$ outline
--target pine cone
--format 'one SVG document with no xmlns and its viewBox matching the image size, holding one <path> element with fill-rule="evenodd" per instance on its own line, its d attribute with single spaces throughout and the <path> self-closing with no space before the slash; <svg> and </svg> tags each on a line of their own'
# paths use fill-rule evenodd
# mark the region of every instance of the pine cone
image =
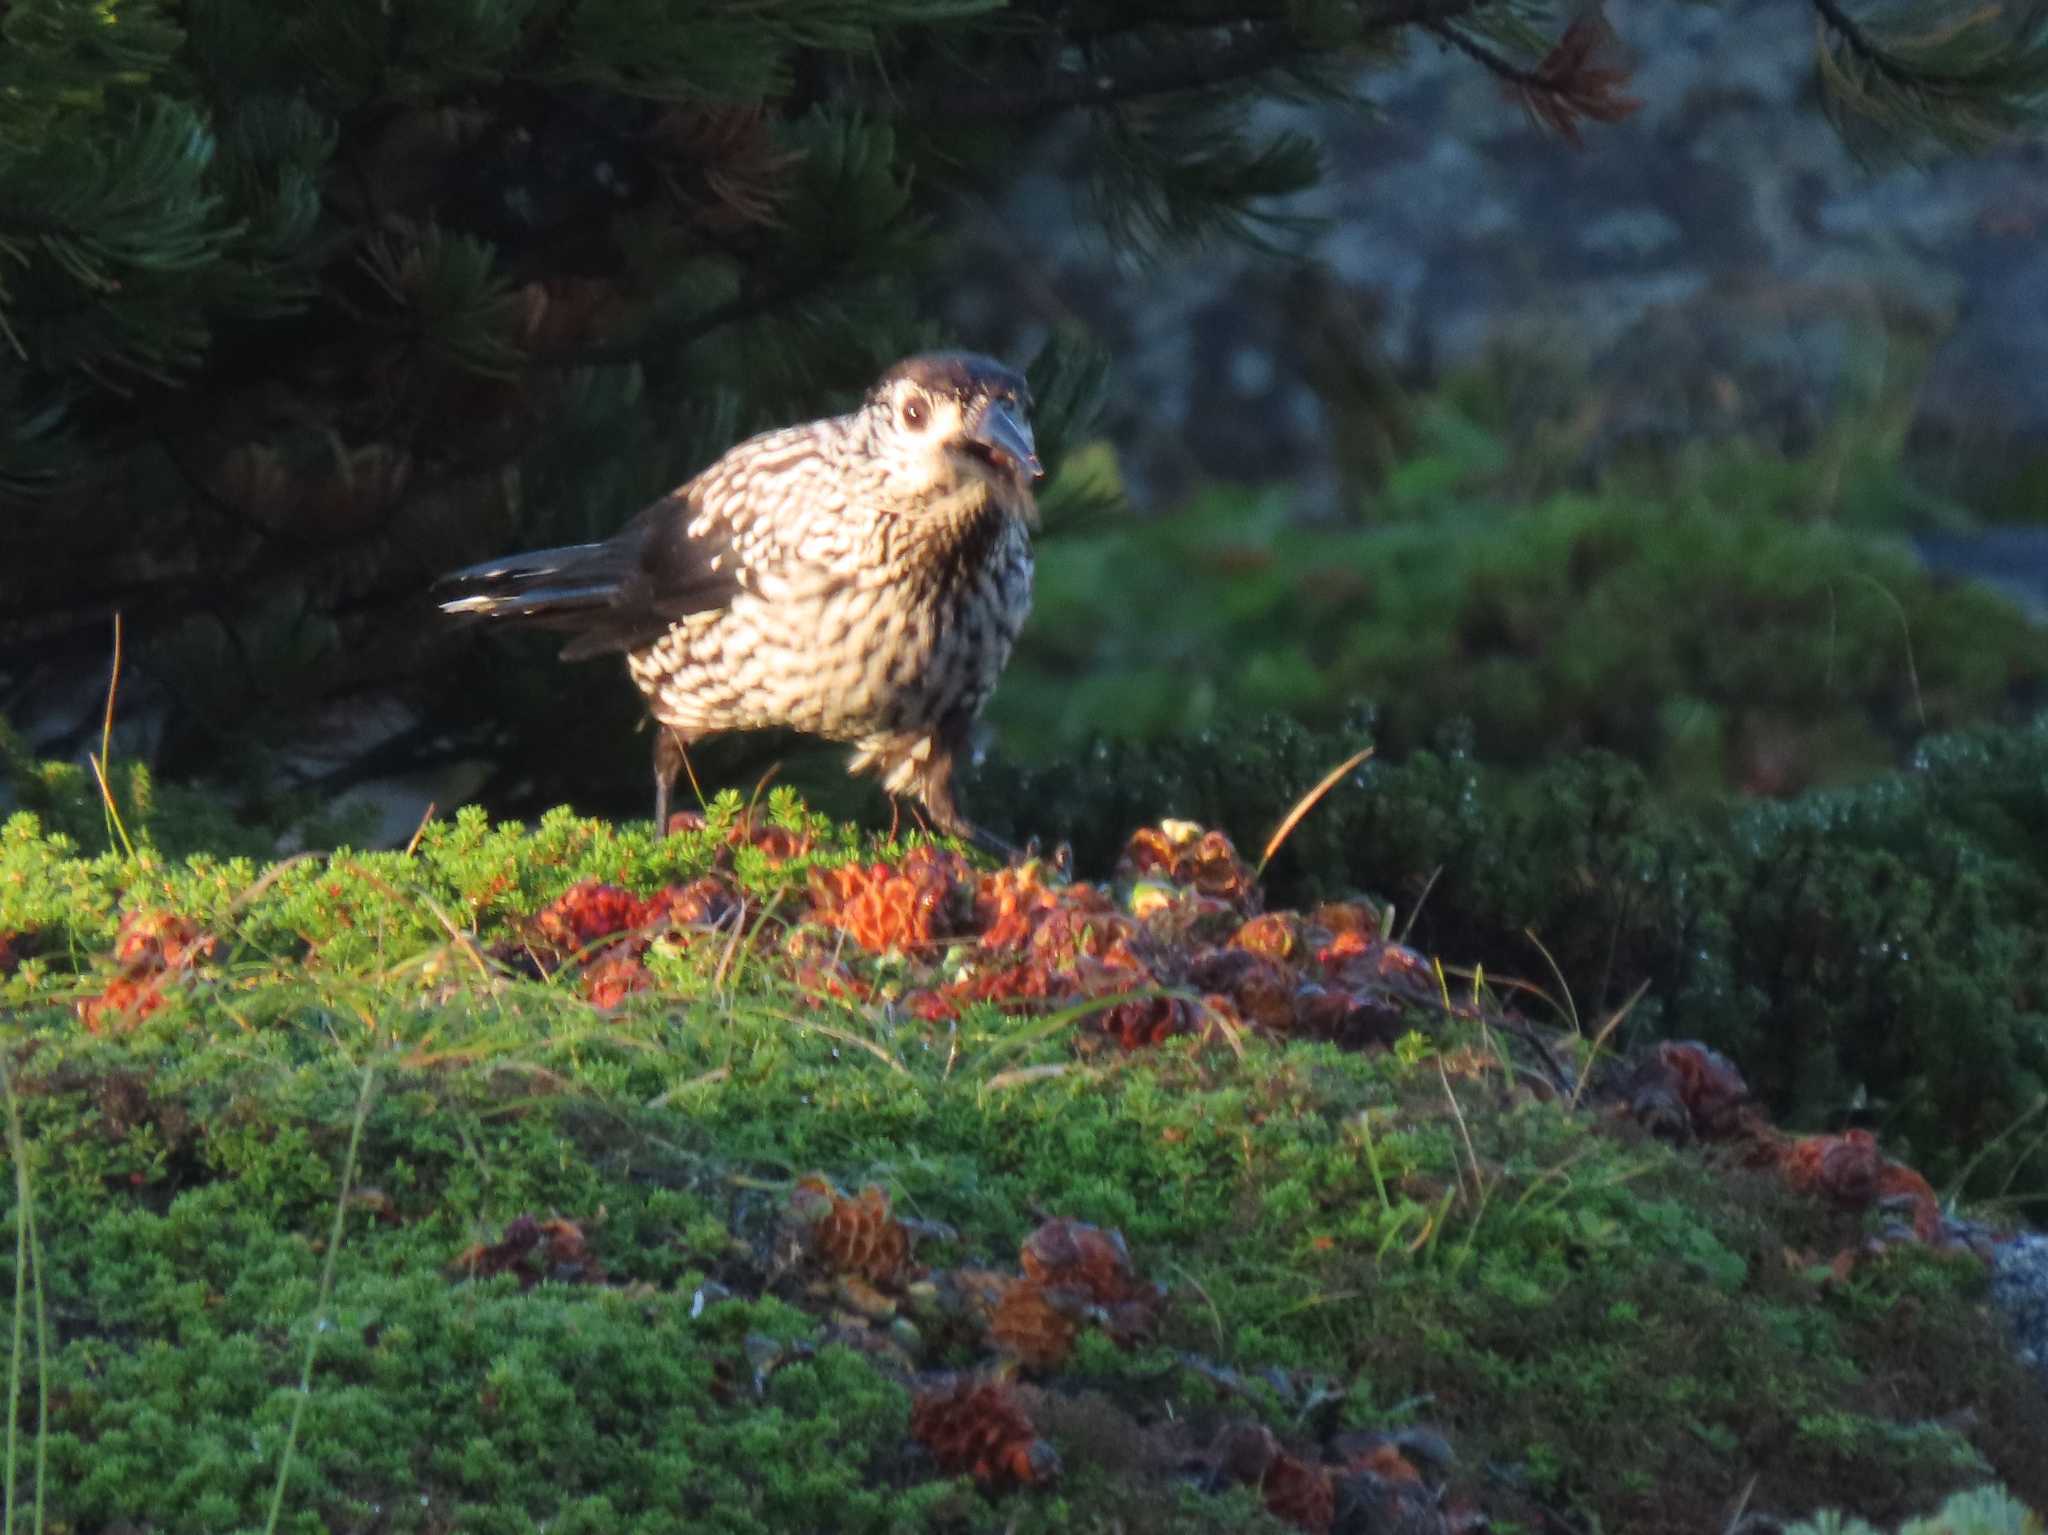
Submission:
<svg viewBox="0 0 2048 1535">
<path fill-rule="evenodd" d="M 971 871 L 960 855 L 921 846 L 908 855 L 898 869 L 879 862 L 864 869 L 852 864 L 829 870 L 811 870 L 810 882 L 815 917 L 824 924 L 841 928 L 870 953 L 917 948 L 953 931 L 956 896 L 967 887 Z"/>
<path fill-rule="evenodd" d="M 77 1005 L 80 1018 L 88 1032 L 99 1033 L 101 1029 L 121 1024 L 134 1025 L 161 1007 L 164 999 L 161 988 L 162 973 L 141 975 L 122 975 L 112 978 L 100 993 L 81 999 Z"/>
<path fill-rule="evenodd" d="M 1227 835 L 1186 822 L 1166 821 L 1155 827 L 1141 828 L 1128 842 L 1115 871 L 1120 884 L 1149 878 L 1188 888 L 1242 910 L 1255 910 L 1260 901 L 1251 869 L 1241 861 Z"/>
<path fill-rule="evenodd" d="M 119 926 L 113 955 L 121 970 L 98 994 L 84 998 L 76 1004 L 81 1021 L 90 1033 L 119 1023 L 136 1024 L 163 1005 L 163 984 L 174 975 L 188 971 L 214 952 L 218 941 L 189 917 L 161 911 L 139 910 L 128 913 Z"/>
<path fill-rule="evenodd" d="M 653 977 L 631 947 L 622 945 L 607 950 L 597 956 L 582 970 L 583 995 L 596 1007 L 607 1010 L 616 1007 L 630 995 L 653 986 Z"/>
<path fill-rule="evenodd" d="M 1665 1041 L 1633 1072 L 1627 1087 L 1630 1114 L 1649 1129 L 1677 1132 L 1678 1138 L 1723 1139 L 1740 1129 L 1750 1090 L 1738 1070 L 1725 1057 L 1697 1042 Z"/>
<path fill-rule="evenodd" d="M 1784 1150 L 1781 1164 L 1788 1182 L 1798 1192 L 1823 1195 L 1845 1208 L 1858 1209 L 1866 1207 L 1876 1199 L 1885 1165 L 1871 1132 L 1863 1130 L 1851 1130 L 1840 1135 L 1811 1136 L 1797 1140 Z"/>
<path fill-rule="evenodd" d="M 1268 1465 L 1260 1485 L 1266 1508 L 1275 1516 L 1315 1535 L 1321 1535 L 1330 1530 L 1335 1516 L 1335 1487 L 1329 1467 L 1308 1462 L 1290 1453 L 1281 1452 Z"/>
<path fill-rule="evenodd" d="M 125 968 L 138 972 L 187 970 L 212 954 L 218 941 L 205 933 L 192 918 L 166 912 L 141 910 L 130 913 L 121 923 L 115 946 L 115 960 Z"/>
<path fill-rule="evenodd" d="M 523 1290 L 541 1281 L 599 1283 L 605 1278 L 603 1269 L 589 1253 L 583 1232 L 576 1223 L 556 1217 L 544 1221 L 522 1214 L 507 1225 L 503 1238 L 497 1244 L 475 1244 L 458 1256 L 452 1266 L 459 1272 L 472 1278 L 487 1278 L 506 1273 L 514 1274 Z"/>
<path fill-rule="evenodd" d="M 1028 1278 L 1009 1281 L 990 1321 L 990 1334 L 999 1347 L 1029 1369 L 1046 1370 L 1059 1366 L 1068 1357 L 1079 1329 L 1071 1307 L 1062 1307 L 1037 1281 Z"/>
<path fill-rule="evenodd" d="M 1137 1279 L 1121 1232 L 1062 1217 L 1042 1224 L 1024 1243 L 1019 1256 L 1029 1280 L 1056 1296 L 1064 1292 L 1076 1293 L 1102 1312 L 1105 1328 L 1122 1345 L 1150 1334 L 1166 1299 L 1164 1287 Z"/>
<path fill-rule="evenodd" d="M 1059 1475 L 1058 1456 L 1040 1437 L 1012 1387 L 1004 1383 L 966 1379 L 919 1394 L 911 1413 L 911 1436 L 930 1451 L 938 1465 L 950 1474 L 971 1474 L 978 1483 L 995 1490 L 1047 1484 Z"/>
<path fill-rule="evenodd" d="M 717 875 L 706 875 L 684 886 L 667 886 L 642 906 L 639 925 L 662 923 L 678 927 L 721 927 L 731 920 L 740 907 L 740 899 L 731 885 Z"/>
<path fill-rule="evenodd" d="M 979 877 L 974 898 L 974 922 L 980 933 L 980 945 L 984 950 L 1020 948 L 1028 942 L 1041 916 L 1060 903 L 1060 894 L 1043 884 L 1039 865 L 1034 862 L 1006 867 Z"/>
<path fill-rule="evenodd" d="M 634 930 L 646 921 L 646 905 L 625 889 L 596 881 L 583 881 L 572 887 L 534 917 L 535 928 L 548 943 L 571 952 L 583 950 L 599 940 Z"/>
<path fill-rule="evenodd" d="M 1296 957 L 1302 947 L 1298 919 L 1286 914 L 1268 913 L 1245 922 L 1230 940 L 1231 946 L 1277 962 L 1287 962 Z"/>
<path fill-rule="evenodd" d="M 792 1200 L 792 1215 L 808 1225 L 811 1251 L 830 1271 L 856 1276 L 878 1285 L 894 1285 L 909 1277 L 911 1240 L 909 1230 L 891 1216 L 888 1196 L 876 1185 L 867 1185 L 855 1199 L 840 1194 L 823 1176 L 814 1174 L 800 1181 Z"/>
</svg>

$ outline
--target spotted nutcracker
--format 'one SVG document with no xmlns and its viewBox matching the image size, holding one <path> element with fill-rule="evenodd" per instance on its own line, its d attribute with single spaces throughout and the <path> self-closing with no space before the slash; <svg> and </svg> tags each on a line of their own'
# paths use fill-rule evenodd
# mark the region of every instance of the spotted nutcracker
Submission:
<svg viewBox="0 0 2048 1535">
<path fill-rule="evenodd" d="M 855 746 L 849 772 L 875 772 L 890 794 L 915 793 L 941 831 L 992 843 L 960 814 L 952 783 L 956 761 L 1012 650 L 1030 605 L 1037 510 L 1029 483 L 1040 476 L 1023 376 L 991 359 L 963 352 L 908 357 L 885 372 L 853 413 L 767 433 L 741 443 L 607 540 L 491 560 L 442 578 L 443 612 L 570 631 L 564 661 L 621 652 L 657 723 L 654 756 L 656 827 L 665 829 L 671 791 L 687 745 L 713 732 L 783 726 Z"/>
</svg>

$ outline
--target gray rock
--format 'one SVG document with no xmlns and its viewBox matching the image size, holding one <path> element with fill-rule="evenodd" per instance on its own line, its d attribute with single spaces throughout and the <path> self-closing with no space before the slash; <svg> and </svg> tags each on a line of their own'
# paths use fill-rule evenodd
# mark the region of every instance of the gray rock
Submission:
<svg viewBox="0 0 2048 1535">
<path fill-rule="evenodd" d="M 1592 452 L 1641 434 L 1755 433 L 1796 446 L 1845 401 L 1868 397 L 1903 356 L 1933 351 L 1915 440 L 2048 442 L 2048 264 L 2039 254 L 2048 219 L 2048 150 L 2036 143 L 1920 168 L 1874 169 L 1856 160 L 1818 110 L 1811 23 L 1769 0 L 1690 6 L 1615 0 L 1608 13 L 1635 58 L 1640 113 L 1620 125 L 1588 125 L 1580 152 L 1535 129 L 1470 60 L 1420 38 L 1401 65 L 1363 80 L 1377 113 L 1330 105 L 1265 104 L 1256 123 L 1311 131 L 1326 149 L 1327 181 L 1284 211 L 1324 221 L 1276 257 L 1223 247 L 1147 270 L 1109 256 L 1073 207 L 1085 147 L 1073 133 L 1038 147 L 1039 167 L 1010 191 L 963 254 L 949 317 L 965 341 L 1023 352 L 1054 322 L 1081 323 L 1117 358 L 1121 388 L 1110 422 L 1139 495 L 1170 496 L 1198 476 L 1341 480 L 1351 415 L 1329 362 L 1343 348 L 1410 381 L 1427 381 L 1517 337 L 1571 369 L 1600 415 Z M 1309 264 L 1330 290 L 1316 305 L 1299 303 L 1298 269 Z M 1329 323 L 1333 305 L 1354 311 L 1350 325 Z"/>
<path fill-rule="evenodd" d="M 2024 1231 L 1997 1246 L 1993 1261 L 1992 1298 L 2012 1329 L 2017 1356 L 2048 1382 L 2048 1236 Z"/>
</svg>

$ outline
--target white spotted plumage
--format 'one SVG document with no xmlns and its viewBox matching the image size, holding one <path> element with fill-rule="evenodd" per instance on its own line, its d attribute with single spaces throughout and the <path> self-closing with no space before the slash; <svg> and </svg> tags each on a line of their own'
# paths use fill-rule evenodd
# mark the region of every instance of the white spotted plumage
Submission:
<svg viewBox="0 0 2048 1535">
<path fill-rule="evenodd" d="M 1030 605 L 1036 513 L 1028 481 L 1036 471 L 1022 378 L 983 357 L 941 354 L 907 360 L 886 373 L 856 412 L 750 438 L 646 512 L 615 540 L 480 566 L 450 579 L 466 593 L 443 604 L 452 611 L 519 618 L 580 632 L 565 655 L 620 650 L 655 719 L 685 741 L 716 732 L 779 726 L 853 744 L 852 772 L 873 772 L 890 793 L 919 795 L 944 830 L 971 831 L 951 798 L 952 764 L 1012 652 Z"/>
</svg>

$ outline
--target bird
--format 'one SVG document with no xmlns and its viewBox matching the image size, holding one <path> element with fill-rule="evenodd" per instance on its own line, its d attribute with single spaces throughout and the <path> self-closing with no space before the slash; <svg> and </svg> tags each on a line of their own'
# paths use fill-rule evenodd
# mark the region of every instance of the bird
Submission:
<svg viewBox="0 0 2048 1535">
<path fill-rule="evenodd" d="M 566 631 L 565 662 L 620 653 L 654 720 L 655 830 L 665 834 L 672 791 L 690 745 L 713 733 L 781 726 L 853 746 L 848 772 L 875 775 L 890 796 L 914 795 L 937 830 L 1000 853 L 1008 848 L 965 817 L 954 782 L 959 760 L 1017 641 L 1031 605 L 1037 508 L 1032 484 L 1043 477 L 1031 422 L 1032 397 L 1023 374 L 986 355 L 960 351 L 913 354 L 883 371 L 853 411 L 745 439 L 677 489 L 646 506 L 610 539 L 492 559 L 448 574 L 435 584 L 441 613 L 463 620 Z"/>
</svg>

